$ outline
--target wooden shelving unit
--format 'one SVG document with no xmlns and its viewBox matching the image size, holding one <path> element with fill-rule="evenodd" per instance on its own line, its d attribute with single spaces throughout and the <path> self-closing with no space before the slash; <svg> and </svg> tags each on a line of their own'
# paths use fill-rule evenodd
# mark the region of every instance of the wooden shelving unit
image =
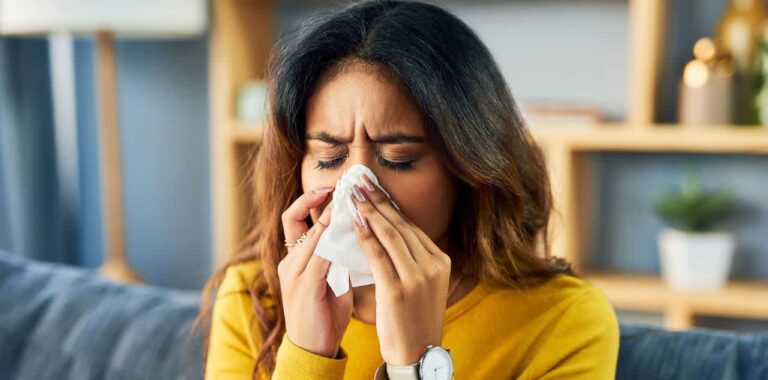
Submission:
<svg viewBox="0 0 768 380">
<path fill-rule="evenodd" d="M 676 152 L 722 154 L 768 154 L 768 129 L 763 127 L 654 125 L 656 97 L 665 29 L 666 2 L 659 0 L 629 0 L 630 22 L 629 50 L 630 60 L 627 120 L 622 124 L 604 124 L 581 128 L 532 128 L 533 135 L 543 148 L 547 157 L 556 205 L 559 216 L 552 219 L 553 240 L 552 251 L 571 260 L 578 271 L 586 274 L 586 278 L 602 289 L 616 308 L 628 310 L 662 312 L 667 328 L 682 329 L 695 327 L 695 315 L 710 315 L 743 318 L 768 319 L 768 281 L 747 283 L 731 282 L 726 288 L 716 292 L 677 292 L 666 287 L 659 277 L 616 274 L 592 274 L 585 266 L 585 253 L 592 251 L 589 236 L 590 185 L 595 174 L 590 172 L 588 162 L 592 152 Z"/>
<path fill-rule="evenodd" d="M 592 243 L 585 238 L 590 235 L 590 186 L 595 173 L 590 173 L 587 164 L 591 153 L 604 152 L 677 152 L 723 154 L 768 154 L 768 128 L 737 126 L 687 126 L 643 124 L 637 125 L 606 124 L 570 129 L 532 127 L 532 133 L 547 155 L 558 214 L 553 219 L 553 252 L 570 260 L 579 272 L 586 274 L 585 278 L 604 290 L 615 307 L 627 310 L 660 312 L 664 314 L 666 328 L 681 329 L 695 327 L 695 315 L 710 315 L 747 318 L 768 319 L 768 282 L 732 282 L 724 289 L 714 292 L 677 292 L 666 287 L 659 277 L 616 274 L 592 274 L 585 264 L 587 252 L 592 252 Z"/>
<path fill-rule="evenodd" d="M 628 310 L 663 313 L 666 328 L 683 329 L 695 327 L 695 315 L 709 315 L 744 318 L 768 319 L 768 282 L 732 282 L 724 289 L 713 292 L 677 292 L 666 287 L 659 277 L 613 274 L 591 274 L 585 264 L 586 252 L 590 252 L 592 245 L 587 239 L 591 198 L 589 163 L 593 152 L 676 152 L 722 154 L 768 154 L 768 128 L 737 126 L 704 126 L 688 127 L 676 125 L 638 125 L 607 124 L 588 127 L 567 129 L 559 127 L 531 127 L 534 137 L 544 149 L 548 160 L 559 218 L 553 218 L 553 252 L 569 259 L 588 280 L 605 291 L 606 295 L 616 308 Z"/>
<path fill-rule="evenodd" d="M 261 142 L 263 135 L 263 127 L 260 125 L 254 125 L 244 124 L 233 121 L 233 126 L 234 132 L 232 136 L 234 144 L 245 145 L 254 145 L 258 146 Z"/>
<path fill-rule="evenodd" d="M 603 289 L 615 307 L 628 310 L 655 312 L 664 312 L 666 327 L 674 329 L 683 329 L 694 326 L 694 315 L 713 315 L 729 317 L 765 319 L 768 314 L 768 282 L 731 282 L 724 289 L 705 292 L 681 292 L 670 289 L 658 277 L 621 274 L 587 274 L 586 278 L 593 284 Z"/>
<path fill-rule="evenodd" d="M 213 266 L 219 267 L 232 255 L 243 236 L 246 217 L 250 208 L 248 186 L 244 182 L 248 155 L 242 151 L 257 148 L 254 144 L 260 141 L 261 129 L 253 125 L 247 125 L 237 121 L 235 114 L 235 101 L 239 88 L 248 81 L 264 79 L 267 59 L 275 40 L 275 28 L 274 5 L 271 0 L 211 0 L 211 9 L 213 14 L 209 45 L 209 80 L 211 107 L 212 240 Z"/>
<path fill-rule="evenodd" d="M 595 173 L 589 173 L 590 154 L 597 152 L 681 152 L 723 154 L 768 154 L 768 129 L 743 127 L 689 127 L 655 124 L 655 98 L 661 58 L 666 4 L 663 0 L 629 0 L 630 23 L 629 50 L 630 61 L 627 121 L 620 124 L 604 124 L 581 128 L 532 128 L 533 135 L 546 152 L 558 212 L 552 219 L 553 254 L 568 258 L 587 279 L 603 290 L 617 309 L 660 312 L 664 314 L 667 327 L 681 329 L 693 327 L 695 314 L 768 319 L 768 281 L 748 283 L 733 282 L 720 291 L 688 293 L 671 291 L 658 277 L 615 273 L 593 274 L 584 265 L 586 252 L 590 252 L 589 225 L 589 186 Z M 275 39 L 274 5 L 270 0 L 212 0 L 213 19 L 210 44 L 212 192 L 212 213 L 214 265 L 219 266 L 231 255 L 242 237 L 246 212 L 250 209 L 247 185 L 243 183 L 248 152 L 258 148 L 262 135 L 259 126 L 240 123 L 235 119 L 234 102 L 239 86 L 249 80 L 262 79 L 266 60 Z"/>
<path fill-rule="evenodd" d="M 713 126 L 709 127 L 699 126 L 656 125 L 650 124 L 630 127 L 616 124 L 604 124 L 591 127 L 567 129 L 557 128 L 532 128 L 533 134 L 540 143 L 546 146 L 559 146 L 574 152 L 608 151 L 631 152 L 675 152 L 708 153 L 761 154 L 768 154 L 768 128 L 757 126 Z"/>
</svg>

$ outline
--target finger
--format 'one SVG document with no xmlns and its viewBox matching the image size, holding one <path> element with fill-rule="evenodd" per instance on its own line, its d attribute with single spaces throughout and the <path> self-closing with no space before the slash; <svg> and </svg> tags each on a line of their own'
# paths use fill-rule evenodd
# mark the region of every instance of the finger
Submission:
<svg viewBox="0 0 768 380">
<path fill-rule="evenodd" d="M 287 274 L 294 277 L 301 275 L 305 271 L 309 261 L 314 251 L 320 236 L 325 229 L 325 227 L 317 223 L 306 232 L 306 238 L 304 242 L 300 243 L 297 242 L 296 245 L 288 249 L 288 254 L 280 264 L 285 268 Z M 330 222 L 331 207 L 326 207 L 321 215 L 322 220 Z"/>
<path fill-rule="evenodd" d="M 398 220 L 398 217 L 408 223 L 412 227 L 409 229 L 402 228 L 407 241 L 410 241 L 409 236 L 414 236 L 421 242 L 420 246 L 423 250 L 413 248 L 412 253 L 417 262 L 421 264 L 429 258 L 424 255 L 429 255 L 440 260 L 444 263 L 450 266 L 451 260 L 447 254 L 435 244 L 433 240 L 404 214 L 384 191 L 381 187 L 373 183 L 367 175 L 363 173 L 361 177 L 367 194 L 377 208 L 390 220 Z M 412 245 L 419 246 L 417 244 Z"/>
<path fill-rule="evenodd" d="M 362 189 L 364 189 L 367 197 L 378 211 L 398 230 L 405 241 L 413 258 L 417 263 L 421 264 L 430 258 L 431 253 L 427 249 L 413 230 L 418 229 L 400 210 L 395 208 L 392 200 L 382 189 L 372 182 L 366 174 L 361 174 L 360 177 L 363 183 Z"/>
<path fill-rule="evenodd" d="M 395 267 L 400 278 L 411 278 L 418 273 L 418 266 L 412 255 L 408 246 L 400 233 L 372 204 L 357 186 L 353 184 L 353 193 L 351 197 L 360 215 L 368 222 L 367 226 L 373 233 L 390 257 Z"/>
<path fill-rule="evenodd" d="M 308 228 L 305 220 L 309 214 L 311 209 L 320 205 L 328 196 L 333 187 L 325 187 L 304 194 L 297 198 L 283 213 L 281 219 L 283 226 L 283 230 L 286 242 L 291 243 L 295 242 L 302 234 L 306 233 Z"/>
<path fill-rule="evenodd" d="M 326 280 L 328 272 L 331 262 L 325 258 L 315 255 L 311 255 L 307 265 L 302 275 L 304 277 L 308 277 L 319 280 Z"/>
<path fill-rule="evenodd" d="M 306 233 L 307 237 L 303 243 L 297 244 L 294 248 L 297 258 L 295 264 L 297 268 L 298 274 L 302 274 L 305 270 L 313 254 L 320 237 L 325 230 L 324 226 L 316 222 Z M 326 208 L 321 215 L 322 220 L 324 221 L 330 222 L 331 207 L 326 207 Z M 294 256 L 293 252 L 288 256 Z"/>
<path fill-rule="evenodd" d="M 353 223 L 357 240 L 368 260 L 370 264 L 373 277 L 376 284 L 394 284 L 399 281 L 397 271 L 384 247 L 382 246 L 369 227 L 369 224 L 362 216 L 358 214 L 357 218 L 361 218 L 363 226 L 356 221 Z"/>
<path fill-rule="evenodd" d="M 317 278 L 326 278 L 330 263 L 328 260 L 319 256 L 312 254 L 302 275 L 310 275 Z M 312 239 L 314 242 L 311 251 L 313 254 L 321 234 L 325 231 L 326 227 L 330 224 L 332 215 L 332 201 L 323 211 L 318 220 L 321 223 L 315 223 L 310 232 L 313 235 L 317 234 L 316 239 Z"/>
<path fill-rule="evenodd" d="M 413 231 L 414 233 L 423 245 L 428 252 L 433 255 L 442 252 L 442 249 L 436 245 L 432 239 L 422 230 L 418 228 L 414 228 Z"/>
<path fill-rule="evenodd" d="M 432 257 L 442 261 L 442 263 L 446 265 L 451 266 L 451 261 L 450 256 L 437 246 L 431 238 L 422 230 L 418 228 L 414 228 L 414 232 L 425 247 L 427 252 L 432 255 Z"/>
<path fill-rule="evenodd" d="M 314 223 L 314 225 L 318 225 L 322 228 L 327 228 L 330 224 L 332 217 L 333 201 L 331 200 L 322 211 L 320 215 Z"/>
<path fill-rule="evenodd" d="M 384 195 L 391 205 L 394 208 L 398 211 L 401 211 L 395 202 L 391 198 L 388 193 L 385 192 L 382 187 L 374 183 L 367 174 L 363 173 L 359 176 L 363 184 L 363 188 L 369 192 L 379 191 L 383 195 Z M 403 217 L 410 222 L 407 217 L 403 214 Z"/>
<path fill-rule="evenodd" d="M 326 226 L 330 223 L 330 217 L 332 210 L 330 206 L 332 202 L 328 202 L 330 203 L 322 210 L 321 216 L 317 218 Z M 318 226 L 316 229 L 311 228 L 305 232 L 308 237 L 314 233 L 313 231 L 319 231 L 325 228 L 322 224 L 316 223 L 312 227 Z M 298 242 L 294 241 L 294 245 L 287 248 L 288 257 L 293 256 L 291 253 L 296 245 L 298 245 Z M 300 270 L 304 270 L 301 267 Z"/>
<path fill-rule="evenodd" d="M 312 221 L 314 224 L 317 221 L 324 210 L 332 200 L 333 198 L 333 192 L 330 193 L 330 194 L 323 203 L 322 203 L 317 207 L 310 210 L 310 214 L 309 217 Z"/>
</svg>

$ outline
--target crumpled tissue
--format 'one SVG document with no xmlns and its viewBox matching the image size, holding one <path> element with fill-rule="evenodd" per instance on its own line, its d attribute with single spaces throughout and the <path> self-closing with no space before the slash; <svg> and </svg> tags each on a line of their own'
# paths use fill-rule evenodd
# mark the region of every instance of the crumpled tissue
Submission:
<svg viewBox="0 0 768 380">
<path fill-rule="evenodd" d="M 327 282 L 337 297 L 342 295 L 349 291 L 350 286 L 357 287 L 375 283 L 374 282 L 368 259 L 358 243 L 353 224 L 355 214 L 357 210 L 350 197 L 352 193 L 352 187 L 355 183 L 362 188 L 363 183 L 359 176 L 364 173 L 381 189 L 378 180 L 372 171 L 364 165 L 355 164 L 346 171 L 337 182 L 333 196 L 333 200 L 329 205 L 332 209 L 331 222 L 321 236 L 313 254 L 326 259 L 331 262 L 327 278 Z M 384 190 L 384 194 L 390 195 Z"/>
</svg>

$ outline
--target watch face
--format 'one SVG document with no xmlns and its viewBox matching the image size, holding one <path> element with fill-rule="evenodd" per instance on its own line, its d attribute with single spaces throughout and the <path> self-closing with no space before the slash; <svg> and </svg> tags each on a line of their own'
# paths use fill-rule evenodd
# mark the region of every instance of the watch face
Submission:
<svg viewBox="0 0 768 380">
<path fill-rule="evenodd" d="M 449 352 L 441 347 L 431 347 L 426 353 L 420 367 L 421 379 L 428 380 L 440 380 L 451 379 L 453 376 L 453 363 Z"/>
</svg>

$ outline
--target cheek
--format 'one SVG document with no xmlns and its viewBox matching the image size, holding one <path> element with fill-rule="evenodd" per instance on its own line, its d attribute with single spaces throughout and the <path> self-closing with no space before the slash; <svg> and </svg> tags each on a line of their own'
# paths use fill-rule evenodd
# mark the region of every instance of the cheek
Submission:
<svg viewBox="0 0 768 380">
<path fill-rule="evenodd" d="M 318 175 L 312 166 L 311 161 L 305 158 L 302 162 L 301 173 L 301 178 L 302 190 L 306 192 L 310 191 L 318 187 L 323 187 L 317 185 L 322 183 L 322 176 Z"/>
<path fill-rule="evenodd" d="M 316 163 L 311 156 L 307 156 L 302 160 L 301 169 L 301 180 L 302 188 L 305 193 L 318 188 L 330 186 L 330 187 L 334 187 L 338 179 L 339 173 L 333 170 L 318 170 L 316 167 Z"/>
<path fill-rule="evenodd" d="M 401 180 L 387 190 L 404 213 L 433 240 L 437 241 L 447 231 L 453 212 L 455 197 L 454 185 L 448 176 L 443 173 L 436 173 L 430 176 L 422 176 L 406 181 Z"/>
<path fill-rule="evenodd" d="M 301 183 L 303 192 L 306 193 L 318 188 L 330 186 L 335 186 L 337 177 L 332 174 L 326 174 L 314 169 L 312 160 L 304 159 L 302 163 L 301 172 Z M 313 221 L 316 221 L 324 208 L 330 201 L 331 197 L 329 197 L 327 201 L 323 203 L 320 207 L 310 210 L 310 215 Z"/>
</svg>

